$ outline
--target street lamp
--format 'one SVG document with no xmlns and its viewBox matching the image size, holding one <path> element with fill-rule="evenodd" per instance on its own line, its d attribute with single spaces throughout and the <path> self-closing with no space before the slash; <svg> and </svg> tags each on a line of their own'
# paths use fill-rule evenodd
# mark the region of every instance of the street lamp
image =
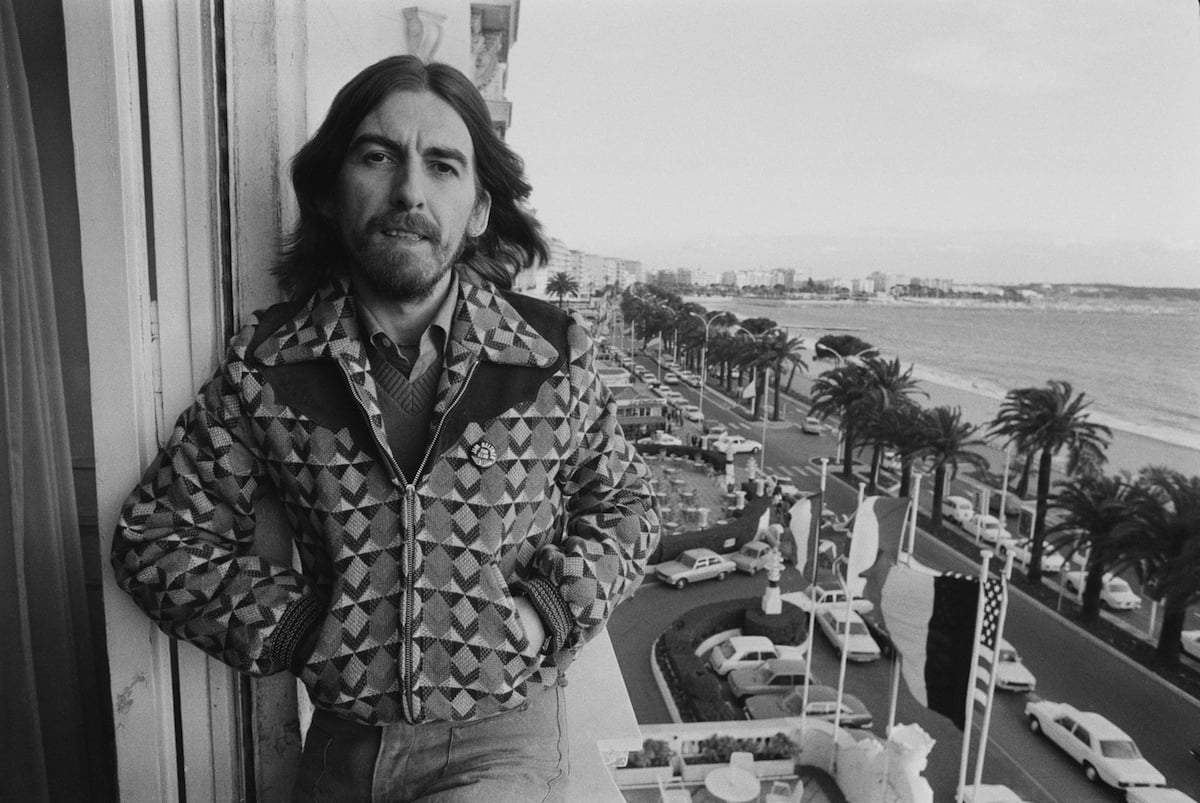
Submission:
<svg viewBox="0 0 1200 803">
<path fill-rule="evenodd" d="M 704 395 L 707 378 L 706 349 L 711 325 L 719 318 L 727 314 L 723 312 L 718 312 L 714 313 L 711 319 L 694 312 L 688 312 L 689 315 L 698 319 L 704 324 L 704 339 L 702 343 L 701 368 L 700 374 L 701 380 L 699 399 L 699 408 L 702 420 L 703 418 L 704 400 Z"/>
</svg>

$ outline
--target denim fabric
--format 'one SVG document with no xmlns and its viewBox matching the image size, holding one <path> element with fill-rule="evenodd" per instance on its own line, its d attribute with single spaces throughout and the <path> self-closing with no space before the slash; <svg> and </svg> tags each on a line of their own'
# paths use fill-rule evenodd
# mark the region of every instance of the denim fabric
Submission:
<svg viewBox="0 0 1200 803">
<path fill-rule="evenodd" d="M 318 709 L 310 726 L 292 798 L 295 803 L 351 803 L 355 801 L 430 803 L 560 803 L 565 800 L 569 762 L 563 687 L 531 687 L 529 700 L 516 709 L 466 723 L 436 722 L 414 726 L 402 723 L 379 726 L 359 725 Z"/>
</svg>

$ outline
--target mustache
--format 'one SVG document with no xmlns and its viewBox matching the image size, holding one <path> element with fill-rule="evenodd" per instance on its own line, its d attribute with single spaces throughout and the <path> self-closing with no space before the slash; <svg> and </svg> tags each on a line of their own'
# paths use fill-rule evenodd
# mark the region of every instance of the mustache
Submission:
<svg viewBox="0 0 1200 803">
<path fill-rule="evenodd" d="M 440 228 L 432 218 L 419 213 L 407 212 L 403 213 L 386 213 L 373 216 L 368 223 L 368 228 L 379 231 L 402 231 L 422 236 L 434 242 L 440 242 L 441 234 Z"/>
</svg>

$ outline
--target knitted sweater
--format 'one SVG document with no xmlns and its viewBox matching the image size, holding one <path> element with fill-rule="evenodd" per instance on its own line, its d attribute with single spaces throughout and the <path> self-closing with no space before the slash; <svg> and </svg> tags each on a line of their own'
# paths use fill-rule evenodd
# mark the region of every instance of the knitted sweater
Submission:
<svg viewBox="0 0 1200 803">
<path fill-rule="evenodd" d="M 549 304 L 462 281 L 433 414 L 433 437 L 414 477 L 403 476 L 389 447 L 355 312 L 346 284 L 327 286 L 306 301 L 279 305 L 255 316 L 235 338 L 214 377 L 205 385 L 121 511 L 111 557 L 118 582 L 163 629 L 242 671 L 261 676 L 286 669 L 294 660 L 315 704 L 365 724 L 473 719 L 521 705 L 529 682 L 553 684 L 581 647 L 602 628 L 615 606 L 638 586 L 660 525 L 646 468 L 616 424 L 615 402 L 595 371 L 593 344 L 581 323 Z M 300 571 L 254 554 L 254 500 L 266 492 L 280 498 L 299 557 Z M 554 634 L 552 655 L 531 658 L 513 599 L 524 588 Z M 294 656 L 298 642 L 316 628 L 313 654 Z"/>
</svg>

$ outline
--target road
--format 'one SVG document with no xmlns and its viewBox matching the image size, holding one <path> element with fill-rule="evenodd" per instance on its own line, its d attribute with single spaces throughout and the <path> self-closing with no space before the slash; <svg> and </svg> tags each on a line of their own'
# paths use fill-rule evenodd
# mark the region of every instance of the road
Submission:
<svg viewBox="0 0 1200 803">
<path fill-rule="evenodd" d="M 1200 741 L 1200 706 L 1015 590 L 1011 595 L 1005 637 L 1015 644 L 1038 679 L 1038 695 L 1104 714 L 1133 736 L 1149 760 L 1163 772 L 1170 784 L 1200 799 L 1200 765 L 1187 754 L 1186 744 Z M 669 722 L 667 710 L 649 676 L 650 645 L 668 623 L 692 607 L 715 601 L 759 596 L 764 585 L 763 578 L 738 575 L 722 583 L 708 582 L 678 592 L 649 578 L 631 602 L 617 609 L 609 628 L 640 722 Z M 1029 732 L 1023 714 L 1024 696 L 998 693 L 993 713 L 983 782 L 1007 784 L 1032 803 L 1069 803 L 1123 799 L 1118 793 L 1088 783 L 1077 766 L 1045 739 Z M 813 458 L 832 455 L 836 445 L 832 434 L 804 435 L 792 424 L 768 424 L 765 470 L 788 475 L 801 490 L 816 491 L 820 474 Z M 919 706 L 902 686 L 896 721 L 918 723 L 937 741 L 925 773 L 939 801 L 953 799 L 962 736 L 948 720 Z M 848 667 L 846 690 L 861 698 L 875 716 L 874 732 L 881 734 L 885 725 L 890 668 L 886 660 Z M 973 569 L 960 554 L 924 534 L 918 538 L 916 553 L 921 562 L 941 570 L 968 571 Z M 725 423 L 733 432 L 761 440 L 762 425 L 729 412 L 730 401 L 706 392 L 705 417 Z M 836 654 L 821 634 L 815 635 L 814 674 L 832 686 L 838 677 Z M 825 504 L 838 512 L 849 512 L 856 505 L 857 493 L 830 473 Z M 780 583 L 784 592 L 802 589 L 807 582 L 789 567 Z M 692 401 L 697 392 L 682 386 L 678 388 Z"/>
</svg>

